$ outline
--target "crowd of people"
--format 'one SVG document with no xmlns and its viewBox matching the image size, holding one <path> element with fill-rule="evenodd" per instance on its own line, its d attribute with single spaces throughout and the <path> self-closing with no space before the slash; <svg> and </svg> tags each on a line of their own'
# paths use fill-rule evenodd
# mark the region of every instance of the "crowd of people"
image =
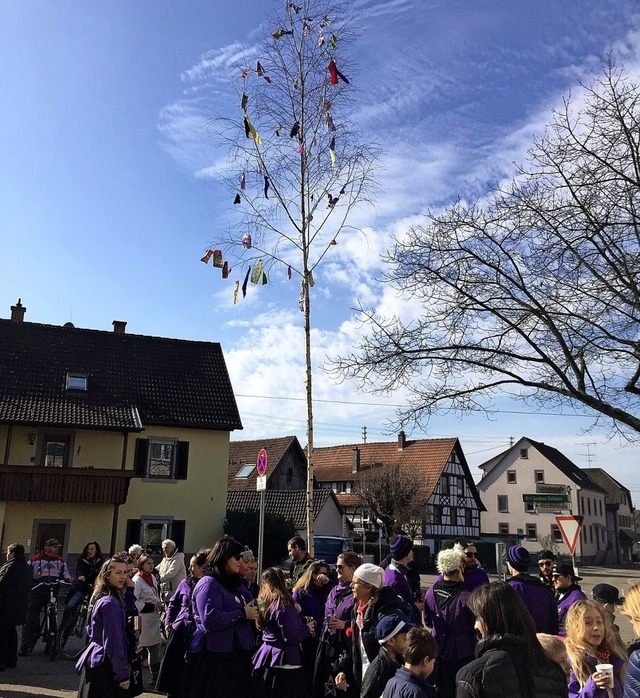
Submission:
<svg viewBox="0 0 640 698">
<path fill-rule="evenodd" d="M 531 574 L 532 556 L 522 545 L 508 548 L 504 562 L 510 578 L 490 583 L 472 543 L 441 550 L 437 557 L 438 578 L 422 596 L 410 538 L 399 534 L 390 541 L 390 556 L 380 566 L 364 562 L 356 552 L 342 552 L 334 568 L 308 554 L 303 538 L 293 537 L 287 545 L 291 563 L 288 570 L 270 566 L 257 581 L 257 564 L 251 550 L 228 535 L 192 556 L 186 569 L 184 555 L 170 539 L 163 542 L 159 565 L 139 545 L 105 559 L 96 540 L 86 543 L 72 578 L 53 538 L 44 542 L 43 551 L 26 561 L 24 546 L 12 543 L 7 550 L 7 563 L 0 568 L 0 670 L 16 666 L 17 658 L 34 650 L 44 596 L 41 589 L 61 579 L 71 583 L 63 618 L 74 614 L 83 598 L 90 593 L 87 644 L 75 665 L 80 675 L 78 698 L 116 698 L 154 690 L 174 698 L 360 698 L 556 698 L 629 698 L 640 696 L 640 642 L 625 648 L 614 621 L 619 605 L 640 637 L 640 585 L 631 587 L 624 600 L 614 585 L 597 584 L 590 600 L 581 589 L 574 568 L 544 549 L 537 557 L 539 572 Z M 21 646 L 17 644 L 17 626 L 23 625 Z"/>
</svg>

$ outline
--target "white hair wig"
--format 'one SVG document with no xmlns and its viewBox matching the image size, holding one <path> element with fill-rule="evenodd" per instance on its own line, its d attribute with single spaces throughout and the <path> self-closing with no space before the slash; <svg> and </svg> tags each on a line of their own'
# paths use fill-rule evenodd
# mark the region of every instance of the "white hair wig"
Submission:
<svg viewBox="0 0 640 698">
<path fill-rule="evenodd" d="M 463 564 L 462 559 L 464 553 L 464 549 L 461 544 L 456 543 L 453 548 L 444 549 L 439 552 L 437 558 L 437 568 L 438 572 L 444 575 L 447 575 L 462 567 Z"/>
</svg>

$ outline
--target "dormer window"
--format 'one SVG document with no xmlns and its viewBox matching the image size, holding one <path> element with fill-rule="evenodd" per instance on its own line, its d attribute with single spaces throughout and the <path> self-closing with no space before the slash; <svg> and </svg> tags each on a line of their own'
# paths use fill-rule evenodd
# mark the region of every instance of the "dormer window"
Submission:
<svg viewBox="0 0 640 698">
<path fill-rule="evenodd" d="M 71 390 L 76 390 L 87 391 L 87 376 L 82 374 L 67 373 L 66 380 L 66 389 Z"/>
</svg>

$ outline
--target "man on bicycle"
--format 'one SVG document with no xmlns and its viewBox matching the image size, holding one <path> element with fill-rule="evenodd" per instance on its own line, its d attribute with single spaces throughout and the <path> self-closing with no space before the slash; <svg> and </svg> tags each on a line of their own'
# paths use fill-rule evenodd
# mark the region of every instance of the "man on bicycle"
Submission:
<svg viewBox="0 0 640 698">
<path fill-rule="evenodd" d="M 32 587 L 29 598 L 26 623 L 23 627 L 19 656 L 25 656 L 33 651 L 40 633 L 40 615 L 49 600 L 51 584 L 56 584 L 63 580 L 72 583 L 73 579 L 69 572 L 64 559 L 57 554 L 59 546 L 58 540 L 52 538 L 45 542 L 42 552 L 31 557 L 28 563 L 32 570 Z"/>
</svg>

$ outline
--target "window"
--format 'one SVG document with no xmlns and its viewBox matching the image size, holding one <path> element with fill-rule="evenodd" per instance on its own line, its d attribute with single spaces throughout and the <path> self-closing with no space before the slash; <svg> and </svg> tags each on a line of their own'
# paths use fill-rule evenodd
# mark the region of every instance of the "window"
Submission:
<svg viewBox="0 0 640 698">
<path fill-rule="evenodd" d="M 505 513 L 509 511 L 508 502 L 508 495 L 497 495 L 498 508 L 498 512 Z"/>
<path fill-rule="evenodd" d="M 255 468 L 256 466 L 253 464 L 244 464 L 238 472 L 235 477 L 235 478 L 239 479 L 243 479 L 249 477 Z"/>
<path fill-rule="evenodd" d="M 523 459 L 528 459 L 528 448 L 524 448 L 520 449 L 520 458 Z"/>
<path fill-rule="evenodd" d="M 442 523 L 442 507 L 438 505 L 437 505 L 433 507 L 433 523 L 438 525 Z"/>
<path fill-rule="evenodd" d="M 533 503 L 529 502 L 525 502 L 525 512 L 528 513 L 536 513 L 536 505 Z"/>
<path fill-rule="evenodd" d="M 453 527 L 458 525 L 458 512 L 457 508 L 454 507 L 450 507 L 450 523 Z"/>
<path fill-rule="evenodd" d="M 535 540 L 537 537 L 537 525 L 535 524 L 527 524 L 526 527 L 526 537 L 529 539 Z"/>
<path fill-rule="evenodd" d="M 449 481 L 449 477 L 447 475 L 443 475 L 441 478 L 441 493 L 444 495 L 449 495 L 450 491 Z"/>
<path fill-rule="evenodd" d="M 535 470 L 534 473 L 534 482 L 537 484 L 541 484 L 545 483 L 544 470 Z"/>
<path fill-rule="evenodd" d="M 592 545 L 593 541 L 593 526 L 591 525 L 589 525 L 589 541 Z"/>
<path fill-rule="evenodd" d="M 471 509 L 465 509 L 465 526 L 469 527 L 473 526 L 473 510 Z"/>
<path fill-rule="evenodd" d="M 66 380 L 66 389 L 71 390 L 78 390 L 87 391 L 87 383 L 88 379 L 86 375 L 79 374 L 75 374 L 67 373 Z"/>
<path fill-rule="evenodd" d="M 516 484 L 517 481 L 516 476 L 516 471 L 514 470 L 508 470 L 507 473 L 507 483 L 510 484 Z"/>
<path fill-rule="evenodd" d="M 503 536 L 508 536 L 509 534 L 509 524 L 507 523 L 500 523 L 498 524 L 499 534 Z"/>
<path fill-rule="evenodd" d="M 580 499 L 579 513 L 581 513 L 583 514 L 585 510 L 584 497 L 581 496 Z"/>
<path fill-rule="evenodd" d="M 603 515 L 602 500 L 599 500 L 599 514 L 601 518 Z"/>
<path fill-rule="evenodd" d="M 588 496 L 586 499 L 587 503 L 587 509 L 588 515 L 591 515 L 591 500 Z"/>
<path fill-rule="evenodd" d="M 551 524 L 550 529 L 551 535 L 554 542 L 562 543 L 563 539 L 559 528 L 556 524 Z"/>
<path fill-rule="evenodd" d="M 186 521 L 178 520 L 170 516 L 159 516 L 157 517 L 143 517 L 139 519 L 131 519 L 127 520 L 125 539 L 126 549 L 134 544 L 138 544 L 155 555 L 162 555 L 161 545 L 163 540 L 170 538 L 175 542 L 178 549 L 184 550 L 184 542 Z"/>
<path fill-rule="evenodd" d="M 45 433 L 42 440 L 40 461 L 40 465 L 47 467 L 67 467 L 69 463 L 71 435 L 67 434 L 59 434 Z"/>
<path fill-rule="evenodd" d="M 134 475 L 145 479 L 171 481 L 187 479 L 189 443 L 172 439 L 151 437 L 147 439 L 140 438 L 136 440 L 136 446 L 134 464 Z M 242 469 L 247 468 L 249 464 L 245 464 Z M 252 470 L 255 465 L 251 465 Z"/>
<path fill-rule="evenodd" d="M 464 477 L 458 475 L 457 480 L 457 492 L 458 496 L 462 496 L 465 494 L 464 485 L 465 482 Z"/>
</svg>

